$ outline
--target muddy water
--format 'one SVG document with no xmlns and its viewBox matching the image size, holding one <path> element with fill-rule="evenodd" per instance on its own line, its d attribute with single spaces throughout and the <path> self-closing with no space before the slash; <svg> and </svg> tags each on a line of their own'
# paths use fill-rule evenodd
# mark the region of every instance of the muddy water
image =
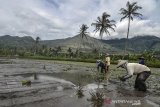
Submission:
<svg viewBox="0 0 160 107">
<path fill-rule="evenodd" d="M 55 62 L 47 61 L 22 60 L 21 60 L 11 60 L 15 63 L 9 64 L 4 64 L 0 65 L 0 107 L 6 106 L 25 107 L 92 107 L 93 102 L 87 100 L 91 98 L 90 92 L 96 92 L 97 90 L 104 93 L 104 102 L 103 107 L 129 107 L 133 106 L 146 107 L 159 107 L 160 101 L 159 94 L 149 89 L 149 91 L 145 93 L 134 90 L 133 87 L 129 86 L 128 83 L 122 83 L 115 79 L 111 79 L 108 85 L 105 81 L 98 86 L 94 80 L 92 76 L 91 68 L 84 66 L 80 65 L 68 64 L 64 64 Z M 80 82 L 83 88 L 84 97 L 79 99 L 76 94 L 77 85 Z M 32 84 L 31 86 L 22 86 L 21 81 L 23 80 L 31 80 Z M 37 78 L 35 80 L 35 73 Z M 45 64 L 45 69 L 43 68 Z"/>
</svg>

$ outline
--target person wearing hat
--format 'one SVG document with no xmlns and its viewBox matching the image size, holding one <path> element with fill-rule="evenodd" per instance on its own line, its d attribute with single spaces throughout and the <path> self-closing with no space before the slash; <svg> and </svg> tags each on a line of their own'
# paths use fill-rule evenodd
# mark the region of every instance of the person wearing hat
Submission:
<svg viewBox="0 0 160 107">
<path fill-rule="evenodd" d="M 106 53 L 105 57 L 106 55 L 105 60 L 105 64 L 106 70 L 105 68 L 106 78 L 107 82 L 108 82 L 110 71 L 109 73 L 110 61 L 110 57 L 108 53 Z"/>
<path fill-rule="evenodd" d="M 101 71 L 99 72 L 104 73 L 104 71 L 106 71 L 105 63 L 103 61 L 99 60 L 96 61 L 97 68 L 98 72 L 100 67 L 101 69 Z"/>
<path fill-rule="evenodd" d="M 109 54 L 107 52 L 106 54 L 105 57 L 106 55 L 105 60 L 106 68 L 106 72 L 109 72 L 110 60 Z"/>
<path fill-rule="evenodd" d="M 145 60 L 143 56 L 139 58 L 139 64 L 145 65 Z"/>
<path fill-rule="evenodd" d="M 145 82 L 147 78 L 151 75 L 151 71 L 147 66 L 137 63 L 128 63 L 128 61 L 124 60 L 119 60 L 118 63 L 117 68 L 119 68 L 119 67 L 123 68 L 127 71 L 127 75 L 120 77 L 121 82 L 122 81 L 125 81 L 130 78 L 134 75 L 137 75 L 135 82 L 135 84 L 134 88 L 139 90 L 140 91 L 146 91 L 146 86 Z"/>
</svg>

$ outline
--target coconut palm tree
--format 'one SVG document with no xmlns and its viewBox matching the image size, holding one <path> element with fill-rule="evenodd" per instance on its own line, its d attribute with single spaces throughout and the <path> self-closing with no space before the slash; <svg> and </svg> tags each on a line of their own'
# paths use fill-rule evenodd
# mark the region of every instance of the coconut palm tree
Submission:
<svg viewBox="0 0 160 107">
<path fill-rule="evenodd" d="M 95 26 L 95 31 L 94 29 L 95 33 L 96 34 L 99 30 L 99 35 L 102 41 L 103 35 L 105 32 L 107 36 L 107 34 L 110 35 L 109 29 L 113 30 L 114 31 L 115 31 L 114 28 L 115 27 L 117 26 L 114 24 L 115 22 L 116 21 L 112 20 L 109 19 L 110 15 L 105 12 L 104 12 L 101 17 L 97 17 L 97 21 L 96 22 L 91 24 L 92 27 L 92 25 Z M 100 47 L 100 50 L 101 54 L 98 55 L 101 55 L 102 54 L 101 47 L 102 49 L 102 46 L 98 46 Z"/>
<path fill-rule="evenodd" d="M 81 41 L 83 44 L 83 46 L 85 46 L 84 43 L 84 39 L 88 40 L 87 39 L 87 34 L 88 34 L 87 30 L 89 27 L 87 25 L 83 24 L 82 25 L 80 28 L 80 32 L 79 33 Z"/>
<path fill-rule="evenodd" d="M 79 34 L 82 39 L 85 37 L 87 40 L 87 34 L 88 34 L 87 30 L 89 27 L 87 25 L 83 24 L 82 25 L 80 28 L 80 30 Z"/>
<path fill-rule="evenodd" d="M 40 39 L 40 37 L 36 37 L 35 44 L 35 51 L 36 55 L 38 51 L 38 46 Z"/>
<path fill-rule="evenodd" d="M 117 26 L 114 24 L 115 22 L 116 21 L 112 20 L 107 19 L 111 16 L 105 12 L 104 12 L 101 17 L 97 17 L 97 21 L 96 22 L 91 24 L 91 25 L 95 26 L 95 31 L 94 29 L 95 33 L 95 34 L 99 31 L 100 32 L 99 35 L 102 41 L 103 35 L 105 33 L 110 35 L 109 30 L 110 29 L 114 31 L 115 31 L 114 28 L 115 27 Z"/>
<path fill-rule="evenodd" d="M 132 20 L 133 22 L 133 17 L 137 17 L 141 18 L 142 14 L 141 14 L 137 12 L 139 9 L 143 9 L 141 8 L 143 7 L 137 6 L 137 2 L 130 3 L 129 0 L 126 5 L 126 9 L 122 8 L 120 9 L 121 13 L 119 14 L 123 15 L 123 16 L 120 21 L 124 20 L 122 19 L 128 18 L 128 24 L 127 37 L 125 45 L 124 56 L 126 53 L 128 41 L 129 32 L 130 28 L 130 21 Z"/>
</svg>

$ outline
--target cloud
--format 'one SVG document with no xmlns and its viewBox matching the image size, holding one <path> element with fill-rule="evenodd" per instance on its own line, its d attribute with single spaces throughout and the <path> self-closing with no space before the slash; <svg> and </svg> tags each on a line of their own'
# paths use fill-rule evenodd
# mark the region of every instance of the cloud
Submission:
<svg viewBox="0 0 160 107">
<path fill-rule="evenodd" d="M 135 20 L 131 22 L 130 29 L 130 38 L 135 36 L 152 35 L 159 36 L 160 32 L 160 26 L 156 23 L 152 22 L 154 21 L 148 20 L 141 20 L 135 19 Z M 112 32 L 112 35 L 118 38 L 119 36 L 119 38 L 123 38 L 126 37 L 126 34 L 128 26 L 128 20 L 124 20 L 123 22 L 119 22 L 115 25 L 117 25 L 116 32 Z"/>
<path fill-rule="evenodd" d="M 35 38 L 37 36 L 41 37 L 41 39 L 57 39 L 62 38 L 71 37 L 78 34 L 80 26 L 83 24 L 87 24 L 90 28 L 88 29 L 92 37 L 95 34 L 93 33 L 94 27 L 89 25 L 96 20 L 97 16 L 101 16 L 102 12 L 107 12 L 111 15 L 111 19 L 116 20 L 116 26 L 117 24 L 116 32 L 111 32 L 111 36 L 104 35 L 104 39 L 111 38 L 122 37 L 126 37 L 127 25 L 127 20 L 120 22 L 118 21 L 121 17 L 119 13 L 119 8 L 125 7 L 127 0 L 113 0 L 78 0 L 80 1 L 72 0 L 0 0 L 0 16 L 1 14 L 0 21 L 0 35 L 8 34 L 18 36 L 31 36 Z M 131 24 L 130 33 L 130 37 L 141 35 L 151 35 L 160 36 L 160 22 L 159 18 L 160 16 L 159 12 L 160 8 L 160 0 L 137 0 L 139 5 L 144 8 L 140 11 L 144 16 L 142 20 L 136 18 Z M 98 33 L 94 36 L 98 38 Z M 131 2 L 136 0 L 130 0 Z"/>
</svg>

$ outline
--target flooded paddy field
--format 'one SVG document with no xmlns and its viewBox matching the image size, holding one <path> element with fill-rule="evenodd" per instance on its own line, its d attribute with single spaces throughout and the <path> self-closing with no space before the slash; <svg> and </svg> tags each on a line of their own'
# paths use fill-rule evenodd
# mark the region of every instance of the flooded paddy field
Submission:
<svg viewBox="0 0 160 107">
<path fill-rule="evenodd" d="M 118 77 L 124 75 L 125 71 L 121 69 L 116 69 L 115 65 L 111 65 L 111 70 L 110 77 L 108 85 L 105 80 L 99 84 L 93 78 L 96 71 L 96 64 L 90 63 L 75 62 L 63 61 L 52 61 L 38 60 L 16 59 L 4 59 L 0 61 L 0 107 L 91 107 L 95 105 L 91 100 L 91 93 L 93 92 L 100 91 L 103 95 L 104 101 L 102 107 L 129 107 L 133 106 L 144 107 L 160 107 L 160 68 L 151 68 L 152 74 L 146 82 L 148 89 L 147 93 L 137 91 L 133 89 L 134 84 L 135 76 L 124 83 L 119 81 Z M 76 94 L 77 88 L 80 83 L 81 85 L 84 96 L 79 99 Z M 23 85 L 21 81 L 29 81 L 32 83 L 29 85 Z"/>
</svg>

